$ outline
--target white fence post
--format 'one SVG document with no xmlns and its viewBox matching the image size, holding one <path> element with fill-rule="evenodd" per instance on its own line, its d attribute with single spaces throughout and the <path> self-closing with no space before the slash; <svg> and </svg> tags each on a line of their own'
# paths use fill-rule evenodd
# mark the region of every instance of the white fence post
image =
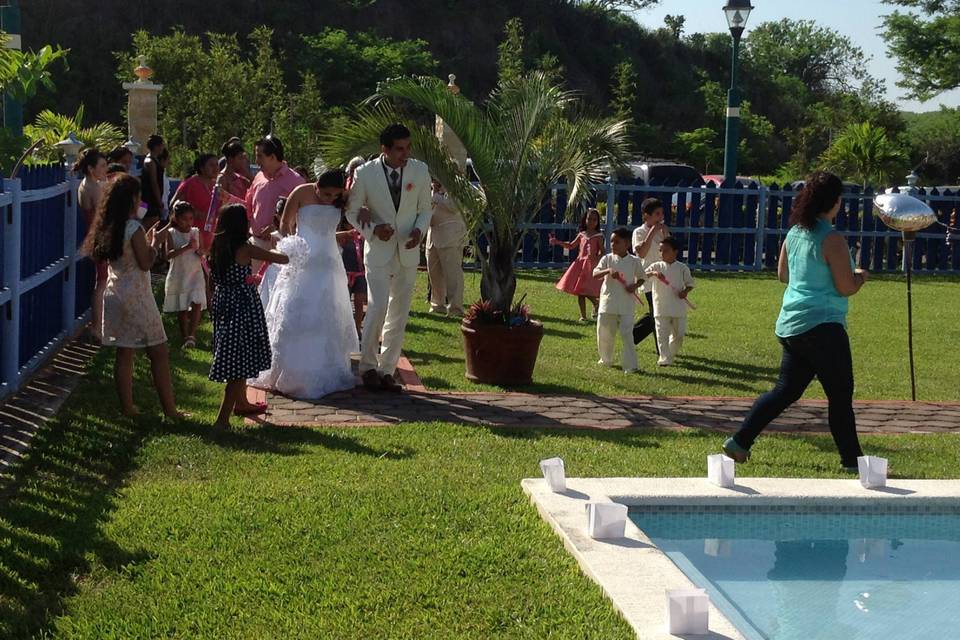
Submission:
<svg viewBox="0 0 960 640">
<path fill-rule="evenodd" d="M 758 206 L 757 206 L 755 261 L 754 268 L 757 272 L 762 270 L 764 263 L 763 259 L 764 257 L 766 229 L 766 215 L 768 187 L 759 184 L 758 189 Z"/>
<path fill-rule="evenodd" d="M 4 216 L 3 222 L 5 226 L 3 239 L 4 287 L 9 290 L 10 298 L 0 316 L 0 327 L 3 333 L 2 350 L 0 354 L 0 370 L 9 388 L 18 387 L 19 369 L 19 355 L 21 256 L 21 182 L 17 179 L 5 179 L 4 184 L 12 196 L 12 202 Z"/>
<path fill-rule="evenodd" d="M 76 294 L 77 266 L 75 258 L 77 251 L 77 197 L 78 181 L 69 172 L 66 177 L 68 189 L 65 195 L 63 254 L 67 261 L 67 265 L 64 271 L 62 289 L 62 329 L 68 337 L 73 331 L 76 321 Z"/>
</svg>

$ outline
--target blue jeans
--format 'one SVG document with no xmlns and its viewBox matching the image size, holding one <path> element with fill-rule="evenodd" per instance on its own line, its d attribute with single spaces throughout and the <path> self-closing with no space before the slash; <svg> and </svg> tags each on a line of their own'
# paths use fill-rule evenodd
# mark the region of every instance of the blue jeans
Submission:
<svg viewBox="0 0 960 640">
<path fill-rule="evenodd" d="M 857 457 L 863 455 L 858 439 L 852 402 L 854 387 L 851 350 L 847 333 L 844 327 L 836 322 L 819 325 L 800 335 L 779 339 L 783 349 L 779 377 L 773 390 L 759 397 L 746 417 L 741 427 L 733 437 L 737 444 L 748 450 L 765 427 L 802 396 L 814 377 L 818 378 L 828 399 L 828 415 L 830 431 L 841 457 L 841 465 L 848 467 L 857 467 Z"/>
</svg>

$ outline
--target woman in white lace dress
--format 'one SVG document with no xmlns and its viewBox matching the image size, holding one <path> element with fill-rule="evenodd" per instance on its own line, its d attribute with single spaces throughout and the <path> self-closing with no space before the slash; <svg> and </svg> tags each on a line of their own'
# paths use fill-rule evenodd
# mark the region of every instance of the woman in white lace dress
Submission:
<svg viewBox="0 0 960 640">
<path fill-rule="evenodd" d="M 276 248 L 290 257 L 290 263 L 281 269 L 271 292 L 270 301 L 265 313 L 273 355 L 272 366 L 252 383 L 258 386 L 274 390 L 289 396 L 302 399 L 315 399 L 334 392 L 353 388 L 356 382 L 351 365 L 351 355 L 359 349 L 347 285 L 347 278 L 335 236 L 341 217 L 345 180 L 343 170 L 330 170 L 323 173 L 314 184 L 301 185 L 290 194 L 281 219 L 281 233 L 285 235 Z"/>
</svg>

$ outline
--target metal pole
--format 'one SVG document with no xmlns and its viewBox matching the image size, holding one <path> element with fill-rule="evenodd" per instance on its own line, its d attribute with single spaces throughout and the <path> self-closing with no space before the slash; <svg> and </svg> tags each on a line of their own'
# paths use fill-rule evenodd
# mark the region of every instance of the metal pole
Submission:
<svg viewBox="0 0 960 640">
<path fill-rule="evenodd" d="M 905 261 L 907 288 L 908 343 L 909 361 L 910 372 L 911 396 L 912 400 L 916 402 L 916 385 L 913 340 L 912 315 L 912 256 L 914 239 L 917 234 L 914 232 L 903 232 L 904 247 L 903 250 Z"/>
<path fill-rule="evenodd" d="M 65 195 L 63 254 L 68 260 L 67 266 L 64 272 L 62 294 L 62 328 L 70 337 L 76 325 L 76 295 L 77 213 L 77 190 L 80 182 L 69 172 L 65 175 L 68 189 Z"/>
<path fill-rule="evenodd" d="M 12 49 L 21 50 L 21 29 L 20 10 L 18 6 L 18 0 L 8 0 L 9 6 L 0 7 L 0 30 L 6 33 L 9 39 L 5 46 Z M 23 119 L 23 105 L 6 93 L 3 97 L 3 115 L 4 127 L 14 135 L 18 136 L 22 135 Z"/>
<path fill-rule="evenodd" d="M 737 154 L 739 141 L 740 113 L 741 100 L 737 84 L 738 59 L 740 40 L 740 34 L 733 34 L 733 42 L 731 64 L 731 84 L 728 94 L 724 167 L 724 186 L 731 186 L 736 179 L 737 173 Z"/>
<path fill-rule="evenodd" d="M 611 173 L 608 177 L 606 186 L 607 190 L 607 196 L 605 230 L 604 245 L 605 247 L 617 223 L 615 215 L 616 199 L 616 176 Z"/>
</svg>

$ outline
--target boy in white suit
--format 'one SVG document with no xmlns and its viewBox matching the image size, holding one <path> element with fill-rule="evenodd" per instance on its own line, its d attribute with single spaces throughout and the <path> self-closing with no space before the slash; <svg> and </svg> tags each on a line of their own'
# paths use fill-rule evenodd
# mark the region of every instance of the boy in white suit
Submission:
<svg viewBox="0 0 960 640">
<path fill-rule="evenodd" d="M 430 172 L 426 164 L 410 158 L 411 133 L 403 124 L 390 124 L 380 134 L 381 156 L 357 169 L 349 196 L 346 218 L 365 238 L 364 259 L 368 289 L 368 307 L 362 330 L 360 372 L 364 386 L 371 390 L 403 391 L 395 378 L 395 371 L 400 356 L 420 258 L 419 246 L 428 229 L 432 213 Z M 370 224 L 360 224 L 359 213 L 362 206 L 369 210 Z"/>
<path fill-rule="evenodd" d="M 599 310 L 597 322 L 597 336 L 600 359 L 599 363 L 603 366 L 612 366 L 617 333 L 621 336 L 622 348 L 622 368 L 627 374 L 638 370 L 636 350 L 633 340 L 633 330 L 635 311 L 638 300 L 636 292 L 644 284 L 642 260 L 629 253 L 631 235 L 628 229 L 621 227 L 613 232 L 611 238 L 611 253 L 602 257 L 593 272 L 593 277 L 604 277 L 599 300 Z"/>
</svg>

